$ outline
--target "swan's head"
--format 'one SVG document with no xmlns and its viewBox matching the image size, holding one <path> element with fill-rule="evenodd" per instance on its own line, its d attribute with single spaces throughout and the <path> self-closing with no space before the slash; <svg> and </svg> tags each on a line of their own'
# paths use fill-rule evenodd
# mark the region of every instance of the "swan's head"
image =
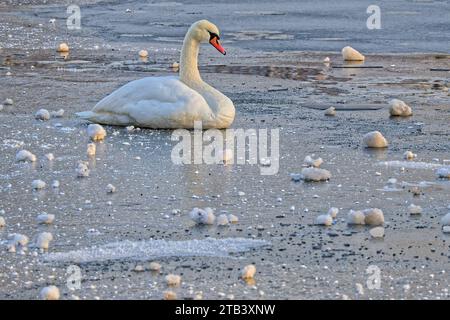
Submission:
<svg viewBox="0 0 450 320">
<path fill-rule="evenodd" d="M 208 42 L 224 55 L 226 54 L 226 52 L 219 42 L 220 38 L 220 32 L 217 26 L 207 20 L 201 20 L 194 23 L 190 28 L 188 32 L 189 36 L 194 39 L 200 42 Z"/>
</svg>

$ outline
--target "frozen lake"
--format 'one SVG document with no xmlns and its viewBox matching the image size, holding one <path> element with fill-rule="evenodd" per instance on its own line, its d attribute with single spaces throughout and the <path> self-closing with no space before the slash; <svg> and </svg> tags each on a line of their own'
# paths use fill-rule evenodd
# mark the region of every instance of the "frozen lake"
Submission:
<svg viewBox="0 0 450 320">
<path fill-rule="evenodd" d="M 378 1 L 382 16 L 382 30 L 367 30 L 366 25 L 368 1 L 312 1 L 271 3 L 255 1 L 217 2 L 213 5 L 196 2 L 111 2 L 81 1 L 82 30 L 67 31 L 64 1 L 29 1 L 38 6 L 0 5 L 0 104 L 9 97 L 14 102 L 0 110 L 0 211 L 7 224 L 0 231 L 0 298 L 37 299 L 42 286 L 58 285 L 63 299 L 160 299 L 168 288 L 163 277 L 170 273 L 182 275 L 182 286 L 173 289 L 182 300 L 201 296 L 205 299 L 366 299 L 371 298 L 448 299 L 450 235 L 443 233 L 440 220 L 449 210 L 450 180 L 437 178 L 435 170 L 450 164 L 450 150 L 449 55 L 448 1 Z M 280 129 L 280 163 L 277 175 L 262 176 L 257 165 L 174 165 L 170 156 L 174 144 L 170 130 L 130 130 L 120 127 L 104 126 L 108 134 L 104 142 L 98 142 L 95 158 L 86 158 L 87 123 L 76 118 L 73 113 L 89 109 L 107 94 L 127 82 L 147 76 L 174 75 L 171 63 L 178 61 L 182 38 L 190 23 L 204 17 L 219 25 L 228 54 L 224 57 L 206 45 L 201 49 L 200 68 L 204 79 L 233 100 L 237 113 L 232 128 L 253 129 Z M 373 207 L 382 209 L 386 218 L 384 239 L 372 239 L 368 226 L 347 226 L 346 212 Z M 54 238 L 47 253 L 31 248 L 24 252 L 6 252 L 8 234 L 21 233 L 32 239 L 43 231 L 51 232 Z M 322 166 L 333 174 L 329 181 L 313 183 L 291 181 L 290 173 L 300 173 L 306 155 L 324 158 Z M 212 207 L 216 213 L 233 213 L 240 222 L 226 226 L 195 226 L 188 213 L 195 207 Z M 349 44 L 366 54 L 365 68 L 350 68 L 341 61 L 340 49 Z M 364 133 L 379 129 L 389 141 L 388 149 L 366 150 L 361 142 Z M 413 117 L 389 118 L 388 100 L 399 97 L 413 107 Z M 313 225 L 317 216 L 326 213 L 331 206 L 341 209 L 333 226 L 327 227 Z M 33 117 L 37 109 L 66 110 L 63 117 L 40 122 Z M 81 270 L 81 289 L 70 290 L 68 269 L 73 264 Z M 39 159 L 33 163 L 15 162 L 16 152 L 22 149 L 31 150 Z M 365 285 L 374 266 L 381 271 L 381 288 L 370 289 Z M 248 264 L 256 264 L 257 272 L 254 281 L 239 280 L 240 270 Z M 75 171 L 78 160 L 88 160 L 91 176 L 77 179 Z M 52 225 L 38 225 L 35 218 L 41 211 L 56 215 Z M 60 42 L 68 42 L 72 51 L 64 58 L 54 51 Z M 411 203 L 422 206 L 423 214 L 411 217 L 407 208 Z M 36 192 L 30 185 L 35 178 L 47 182 L 47 188 Z M 150 53 L 148 61 L 141 61 L 136 53 L 145 47 Z M 338 110 L 335 117 L 325 117 L 323 111 L 332 105 Z M 418 155 L 413 161 L 406 161 L 402 155 L 409 149 Z M 157 260 L 162 266 L 161 272 L 150 271 L 149 263 Z M 108 183 L 118 188 L 114 194 L 106 193 Z M 51 152 L 56 158 L 50 162 L 44 155 Z M 330 57 L 332 65 L 323 64 L 324 57 Z M 61 182 L 58 188 L 50 187 L 54 180 Z"/>
</svg>

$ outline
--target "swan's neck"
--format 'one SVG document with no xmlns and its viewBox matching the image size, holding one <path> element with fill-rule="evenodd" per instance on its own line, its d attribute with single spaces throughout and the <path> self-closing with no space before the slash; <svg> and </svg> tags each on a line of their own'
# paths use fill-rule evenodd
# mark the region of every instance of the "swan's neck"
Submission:
<svg viewBox="0 0 450 320">
<path fill-rule="evenodd" d="M 188 85 L 198 84 L 202 82 L 198 68 L 198 56 L 200 43 L 196 40 L 191 37 L 190 32 L 188 32 L 185 36 L 181 53 L 180 64 L 180 80 Z"/>
</svg>

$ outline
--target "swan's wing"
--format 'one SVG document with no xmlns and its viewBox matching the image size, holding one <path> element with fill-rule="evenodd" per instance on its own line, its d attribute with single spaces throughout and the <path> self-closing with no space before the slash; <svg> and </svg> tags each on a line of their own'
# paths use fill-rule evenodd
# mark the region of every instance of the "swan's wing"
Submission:
<svg viewBox="0 0 450 320">
<path fill-rule="evenodd" d="M 119 88 L 103 99 L 94 107 L 93 112 L 121 115 L 125 115 L 134 120 L 136 124 L 152 125 L 159 126 L 170 125 L 171 120 L 180 123 L 187 123 L 187 126 L 192 126 L 192 121 L 213 119 L 214 116 L 205 99 L 197 92 L 186 85 L 175 77 L 149 77 L 130 82 Z"/>
</svg>

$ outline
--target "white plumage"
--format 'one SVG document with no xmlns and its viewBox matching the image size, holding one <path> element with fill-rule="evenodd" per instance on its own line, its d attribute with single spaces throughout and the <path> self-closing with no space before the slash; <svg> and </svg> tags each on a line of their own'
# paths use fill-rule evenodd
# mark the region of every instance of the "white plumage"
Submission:
<svg viewBox="0 0 450 320">
<path fill-rule="evenodd" d="M 203 128 L 227 128 L 234 120 L 235 110 L 232 101 L 220 92 L 204 82 L 200 77 L 197 60 L 200 43 L 209 41 L 212 34 L 219 34 L 218 28 L 209 21 L 202 20 L 193 24 L 186 34 L 181 55 L 180 77 L 149 77 L 133 81 L 124 85 L 103 99 L 90 111 L 76 113 L 80 117 L 98 123 L 125 126 L 131 125 L 158 129 L 169 128 L 193 128 L 196 121 L 201 121 Z M 221 46 L 217 42 L 216 47 Z"/>
</svg>

